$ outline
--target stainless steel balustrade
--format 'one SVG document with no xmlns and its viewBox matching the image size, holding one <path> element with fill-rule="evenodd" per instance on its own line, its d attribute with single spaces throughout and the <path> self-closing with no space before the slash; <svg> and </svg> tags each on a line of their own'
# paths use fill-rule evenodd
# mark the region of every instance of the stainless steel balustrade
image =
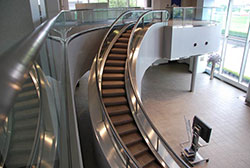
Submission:
<svg viewBox="0 0 250 168">
<path fill-rule="evenodd" d="M 74 111 L 72 104 L 70 102 L 69 97 L 73 97 L 68 85 L 69 85 L 70 81 L 67 74 L 69 73 L 67 65 L 67 59 L 64 52 L 62 54 L 62 58 L 57 58 L 64 62 L 60 68 L 61 64 L 50 64 L 54 61 L 53 55 L 48 56 L 48 45 L 46 39 L 51 30 L 57 28 L 59 22 L 63 31 L 61 31 L 58 38 L 60 41 L 64 41 L 67 35 L 63 34 L 65 30 L 68 31 L 68 27 L 67 25 L 73 22 L 81 24 L 78 20 L 81 18 L 81 22 L 92 23 L 99 21 L 106 21 L 105 25 L 110 25 L 109 19 L 110 20 L 114 19 L 117 15 L 126 9 L 104 9 L 99 11 L 91 10 L 89 11 L 91 18 L 86 15 L 84 17 L 73 17 L 73 20 L 67 20 L 65 16 L 69 13 L 75 13 L 71 11 L 62 11 L 55 17 L 36 28 L 33 33 L 2 55 L 0 57 L 0 74 L 1 78 L 0 83 L 0 92 L 2 96 L 0 100 L 0 140 L 1 146 L 0 150 L 1 154 L 0 166 L 3 166 L 7 155 L 12 132 L 12 117 L 11 109 L 14 103 L 15 98 L 17 94 L 21 89 L 23 84 L 29 73 L 34 80 L 40 99 L 40 110 L 36 134 L 31 153 L 27 166 L 29 167 L 33 165 L 37 167 L 83 167 L 81 159 L 81 154 L 76 152 L 80 151 L 80 147 L 76 140 L 73 141 L 72 138 L 78 138 L 69 136 L 72 135 L 72 131 L 78 131 L 71 128 L 78 128 L 73 126 L 69 127 L 69 111 Z M 41 68 L 38 64 L 33 62 L 38 59 L 43 60 L 45 66 Z M 107 14 L 107 18 L 91 17 L 98 13 L 98 17 L 103 12 Z M 76 12 L 81 13 L 82 9 Z M 41 52 L 44 48 L 46 52 Z M 46 71 L 44 75 L 43 69 Z M 78 25 L 74 24 L 73 27 Z"/>
<path fill-rule="evenodd" d="M 185 167 L 185 168 L 189 167 L 171 148 L 161 135 L 148 116 L 142 102 L 137 88 L 136 75 L 136 60 L 138 56 L 141 42 L 143 37 L 147 30 L 151 26 L 156 23 L 163 22 L 167 22 L 169 18 L 168 12 L 163 10 L 158 11 L 150 11 L 142 15 L 138 20 L 133 29 L 129 40 L 127 54 L 128 59 L 127 61 L 126 68 L 127 70 L 125 76 L 125 81 L 126 91 L 130 101 L 129 103 L 134 117 L 137 124 L 145 140 L 152 151 L 164 167 L 176 168 L 181 167 Z"/>
<path fill-rule="evenodd" d="M 39 110 L 40 110 L 37 123 L 37 127 L 35 133 L 35 137 L 33 144 L 29 144 L 32 148 L 30 156 L 27 165 L 29 167 L 33 165 L 38 167 L 46 165 L 53 167 L 58 164 L 56 160 L 56 156 L 58 156 L 58 148 L 57 146 L 59 142 L 58 129 L 59 129 L 58 125 L 58 118 L 53 117 L 53 113 L 58 113 L 55 109 L 56 103 L 50 104 L 49 103 L 53 103 L 53 101 L 47 101 L 53 97 L 46 95 L 49 94 L 48 89 L 51 89 L 38 64 L 34 64 L 34 61 L 38 58 L 40 50 L 46 39 L 49 32 L 56 20 L 61 13 L 55 17 L 39 26 L 33 33 L 2 55 L 0 64 L 1 72 L 0 89 L 1 95 L 5 95 L 5 97 L 2 97 L 0 101 L 0 112 L 2 121 L 6 121 L 6 119 L 10 119 L 8 113 L 11 113 L 11 109 L 15 100 L 17 93 L 21 90 L 22 86 L 28 75 L 31 75 L 36 89 L 39 100 L 40 105 Z M 5 159 L 1 162 L 1 166 L 3 166 L 8 154 L 8 149 L 11 144 L 7 144 L 5 147 L 7 151 L 3 154 Z M 0 127 L 3 127 L 4 122 L 1 123 Z M 11 126 L 9 126 L 10 132 L 12 134 Z M 0 137 L 4 136 L 1 132 Z M 7 123 L 12 125 L 11 122 L 7 122 Z M 8 138 L 9 143 L 11 138 Z"/>
<path fill-rule="evenodd" d="M 5 96 L 0 99 L 0 126 L 1 130 L 6 130 L 10 137 L 11 130 L 11 122 L 6 121 L 11 115 L 10 111 L 17 93 L 21 88 L 24 81 L 33 64 L 33 70 L 30 73 L 36 81 L 36 87 L 39 92 L 41 107 L 39 117 L 39 124 L 37 128 L 35 141 L 33 145 L 32 150 L 27 166 L 35 165 L 38 167 L 46 166 L 53 167 L 82 167 L 82 163 L 75 163 L 76 159 L 72 149 L 78 146 L 72 147 L 73 141 L 71 142 L 69 123 L 68 119 L 69 117 L 68 111 L 74 111 L 71 103 L 68 97 L 73 97 L 68 85 L 70 82 L 67 74 L 69 74 L 66 55 L 63 55 L 63 67 L 56 67 L 60 65 L 47 65 L 55 71 L 63 71 L 59 74 L 49 73 L 44 74 L 41 67 L 33 62 L 39 57 L 38 54 L 41 50 L 42 45 L 45 45 L 45 40 L 50 30 L 57 28 L 59 22 L 61 22 L 62 29 L 59 29 L 60 35 L 59 40 L 65 42 L 67 37 L 67 33 L 72 26 L 71 22 L 82 24 L 85 17 L 78 17 L 80 12 L 77 9 L 72 19 L 67 20 L 65 16 L 66 12 L 69 13 L 73 11 L 63 11 L 51 20 L 41 25 L 28 37 L 1 56 L 0 69 L 1 76 L 0 85 L 0 93 Z M 105 127 L 112 139 L 117 151 L 124 162 L 125 167 L 138 167 L 138 165 L 123 143 L 115 130 L 105 109 L 101 96 L 101 78 L 103 70 L 103 66 L 107 57 L 108 47 L 113 38 L 118 35 L 125 25 L 133 24 L 137 21 L 136 27 L 154 23 L 150 19 L 156 21 L 165 19 L 163 13 L 152 12 L 156 14 L 154 17 L 140 17 L 146 11 L 140 10 L 137 11 L 129 11 L 122 14 L 111 26 L 103 41 L 100 49 L 96 58 L 95 70 L 96 82 L 102 109 L 102 121 Z M 159 160 L 165 161 L 162 165 L 167 164 L 165 156 L 172 161 L 173 165 L 180 164 L 185 165 L 171 149 L 157 131 L 144 111 L 139 95 L 137 93 L 136 86 L 130 73 L 132 71 L 128 63 L 128 80 L 130 80 L 130 86 L 127 86 L 129 91 L 128 95 L 132 97 L 133 106 L 136 107 L 134 112 L 142 116 L 139 120 L 144 121 L 156 136 L 156 149 L 154 153 L 162 157 L 162 152 L 165 152 L 162 159 L 158 157 Z M 146 135 L 150 135 L 147 130 L 141 130 L 147 143 L 151 143 L 150 148 L 153 149 L 155 143 Z M 5 148 L 8 152 L 8 137 Z M 87 18 L 88 21 L 95 22 L 95 19 Z M 114 18 L 108 16 L 111 20 Z M 135 33 L 135 29 L 133 29 L 133 34 Z M 111 11 L 114 9 L 103 11 Z M 81 22 L 77 22 L 82 18 Z M 107 25 L 111 24 L 108 21 Z M 39 56 L 42 57 L 42 52 Z M 4 135 L 1 132 L 0 136 Z M 137 20 L 140 16 L 139 22 Z"/>
</svg>

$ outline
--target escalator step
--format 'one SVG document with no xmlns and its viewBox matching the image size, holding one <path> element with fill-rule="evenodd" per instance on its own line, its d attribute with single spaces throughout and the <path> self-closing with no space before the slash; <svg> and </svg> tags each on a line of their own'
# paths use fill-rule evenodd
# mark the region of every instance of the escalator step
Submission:
<svg viewBox="0 0 250 168">
<path fill-rule="evenodd" d="M 16 132 L 14 132 L 14 134 L 12 138 L 14 143 L 24 141 L 33 141 L 34 139 L 34 137 L 36 129 L 30 130 L 30 129 L 28 130 L 24 130 Z"/>
<path fill-rule="evenodd" d="M 26 78 L 24 84 L 31 83 L 33 83 L 33 81 L 29 75 L 24 78 Z"/>
<path fill-rule="evenodd" d="M 15 131 L 29 129 L 35 129 L 37 126 L 37 118 L 32 118 L 30 119 L 24 120 L 20 120 L 16 121 L 14 125 L 14 129 Z"/>
<path fill-rule="evenodd" d="M 29 118 L 34 118 L 38 117 L 39 109 L 40 108 L 34 108 L 27 110 L 19 111 L 14 114 L 15 121 L 22 120 L 31 119 Z"/>
<path fill-rule="evenodd" d="M 147 168 L 161 168 L 163 166 L 160 166 L 157 162 L 153 162 L 144 167 Z"/>
<path fill-rule="evenodd" d="M 123 60 L 107 60 L 106 62 L 106 66 L 123 66 L 124 67 L 126 62 Z"/>
<path fill-rule="evenodd" d="M 125 114 L 130 112 L 129 107 L 126 105 L 121 105 L 117 106 L 111 106 L 106 108 L 110 116 L 120 115 L 121 114 Z"/>
<path fill-rule="evenodd" d="M 16 103 L 15 103 L 14 107 L 14 111 L 18 111 L 27 110 L 33 108 L 35 108 L 39 106 L 39 100 L 36 98 L 26 101 L 24 101 Z"/>
<path fill-rule="evenodd" d="M 128 44 L 126 43 L 120 43 L 118 42 L 114 44 L 114 47 L 121 48 L 126 48 L 127 50 Z"/>
<path fill-rule="evenodd" d="M 33 142 L 30 142 L 30 144 L 28 144 L 27 143 L 27 141 L 25 141 L 26 146 L 11 147 L 11 149 L 9 151 L 8 155 L 13 155 L 24 154 L 28 154 L 29 155 L 32 149 Z"/>
<path fill-rule="evenodd" d="M 102 92 L 102 96 L 105 97 L 120 96 L 124 96 L 125 94 L 125 89 L 103 89 Z"/>
<path fill-rule="evenodd" d="M 125 48 L 112 48 L 111 51 L 111 53 L 118 54 L 126 54 L 127 53 L 127 49 Z"/>
<path fill-rule="evenodd" d="M 117 67 L 109 66 L 105 66 L 104 68 L 104 72 L 111 73 L 124 73 L 125 68 L 123 67 Z"/>
<path fill-rule="evenodd" d="M 8 168 L 23 168 L 27 166 L 28 158 L 29 160 L 29 154 L 21 154 L 23 155 L 18 154 L 20 155 L 16 155 L 10 156 L 8 157 L 5 163 L 5 167 Z"/>
<path fill-rule="evenodd" d="M 132 33 L 127 32 L 125 33 L 124 33 L 120 36 L 125 37 L 130 37 L 130 34 Z"/>
<path fill-rule="evenodd" d="M 122 114 L 124 115 L 119 115 L 110 117 L 112 122 L 114 125 L 115 126 L 117 126 L 129 123 L 132 121 L 133 121 L 133 119 L 130 114 Z"/>
<path fill-rule="evenodd" d="M 150 164 L 155 161 L 155 157 L 151 154 L 147 152 L 144 153 L 140 155 L 135 157 L 142 167 L 144 167 Z"/>
<path fill-rule="evenodd" d="M 34 90 L 29 91 L 23 92 L 23 91 L 19 93 L 16 99 L 16 101 L 20 102 L 18 101 L 24 101 L 38 97 L 37 96 L 37 92 Z"/>
<path fill-rule="evenodd" d="M 102 81 L 102 87 L 105 88 L 124 88 L 125 84 L 124 86 L 124 81 Z"/>
<path fill-rule="evenodd" d="M 120 38 L 119 37 L 117 41 L 120 42 L 128 43 L 129 39 L 130 38 L 121 37 Z"/>
<path fill-rule="evenodd" d="M 119 105 L 126 105 L 127 104 L 127 100 L 126 97 L 122 96 L 120 97 L 109 97 L 103 98 L 103 101 L 106 106 Z"/>
<path fill-rule="evenodd" d="M 104 73 L 102 77 L 104 81 L 105 80 L 124 80 L 124 74 L 118 73 Z"/>
<path fill-rule="evenodd" d="M 128 148 L 133 155 L 134 157 L 139 155 L 149 150 L 149 148 L 144 144 L 146 143 L 140 142 L 138 143 L 137 143 L 133 145 L 128 147 Z"/>
<path fill-rule="evenodd" d="M 26 91 L 35 90 L 35 87 L 33 83 L 31 82 L 29 83 L 27 83 L 23 84 L 22 88 L 22 92 Z"/>
<path fill-rule="evenodd" d="M 19 141 L 21 142 L 17 142 L 10 145 L 10 152 L 12 153 L 14 153 L 19 152 L 17 153 L 31 151 L 33 145 L 33 141 Z"/>
<path fill-rule="evenodd" d="M 125 60 L 127 58 L 127 54 L 109 54 L 108 59 L 113 60 Z"/>
<path fill-rule="evenodd" d="M 143 140 L 142 139 L 142 138 L 140 134 L 136 132 L 134 133 L 133 133 L 121 136 L 122 139 L 126 146 L 129 146 L 137 143 Z"/>
<path fill-rule="evenodd" d="M 119 134 L 119 135 L 123 135 L 137 131 L 137 127 L 133 124 L 135 123 L 129 123 L 127 124 L 121 125 L 116 127 L 116 129 Z"/>
</svg>

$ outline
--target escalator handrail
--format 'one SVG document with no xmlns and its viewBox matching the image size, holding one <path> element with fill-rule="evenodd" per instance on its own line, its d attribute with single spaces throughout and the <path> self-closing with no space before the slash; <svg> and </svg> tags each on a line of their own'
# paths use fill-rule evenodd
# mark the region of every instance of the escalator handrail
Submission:
<svg viewBox="0 0 250 168">
<path fill-rule="evenodd" d="M 97 56 L 98 60 L 102 55 L 101 52 L 104 44 L 110 33 L 113 29 L 116 24 L 117 24 L 120 19 L 129 13 L 138 12 L 142 12 L 146 10 L 137 10 L 133 11 L 129 10 L 124 12 L 111 24 L 111 25 L 108 31 L 105 35 L 99 49 Z"/>
<path fill-rule="evenodd" d="M 38 97 L 39 103 L 39 107 L 38 120 L 36 129 L 35 134 L 35 136 L 31 151 L 28 161 L 27 166 L 28 168 L 29 166 L 31 167 L 34 162 L 35 158 L 35 154 L 37 149 L 37 145 L 39 144 L 40 138 L 39 133 L 40 135 L 42 125 L 43 111 L 41 107 L 42 107 L 42 104 L 41 97 L 44 97 L 40 94 L 42 94 L 41 88 L 41 83 L 40 74 L 39 74 L 37 66 L 38 66 L 36 62 L 35 62 L 32 67 L 32 72 L 29 73 L 35 76 L 33 77 L 35 78 L 31 77 L 36 89 L 36 92 Z"/>
<path fill-rule="evenodd" d="M 106 110 L 104 103 L 102 99 L 100 84 L 99 74 L 97 73 L 101 71 L 98 71 L 103 67 L 98 67 L 98 60 L 104 55 L 101 55 L 102 49 L 104 44 L 110 33 L 121 18 L 125 16 L 130 13 L 137 12 L 142 12 L 145 10 L 139 10 L 135 11 L 127 11 L 123 13 L 115 20 L 106 34 L 102 42 L 98 53 L 96 57 L 95 73 L 96 77 L 96 83 L 98 94 L 99 99 L 101 103 L 102 112 L 103 116 L 108 121 L 109 127 L 111 130 L 112 134 L 116 141 L 123 150 L 129 160 L 128 160 L 127 164 L 130 164 L 132 163 L 133 166 L 138 167 L 139 164 L 138 163 L 135 159 L 130 153 L 125 145 L 122 141 L 114 127 L 109 116 L 107 111 Z M 102 61 L 104 61 L 103 59 Z M 129 165 L 125 165 L 127 166 Z"/>
<path fill-rule="evenodd" d="M 175 157 L 175 159 L 179 161 L 182 165 L 183 166 L 188 168 L 189 166 L 178 156 L 168 144 L 159 132 L 157 128 L 155 127 L 150 118 L 147 114 L 140 97 L 139 97 L 137 89 L 136 82 L 134 81 L 133 80 L 131 72 L 131 65 L 130 65 L 126 67 L 128 67 L 128 72 L 129 84 L 131 85 L 132 91 L 136 99 L 136 101 L 139 105 L 142 112 L 146 118 L 148 122 L 157 135 L 163 143 L 167 148 L 171 155 Z M 132 42 L 133 37 L 135 34 L 136 29 L 142 20 L 146 15 L 150 13 L 163 12 L 168 12 L 165 10 L 155 10 L 153 11 L 149 11 L 145 13 L 139 18 L 137 22 L 133 28 L 129 39 L 128 46 L 127 55 L 128 59 L 131 59 L 130 56 L 130 46 Z M 131 62 L 128 60 L 127 63 L 128 64 Z M 167 20 L 169 19 L 168 17 Z M 168 16 L 169 18 L 169 15 Z"/>
</svg>

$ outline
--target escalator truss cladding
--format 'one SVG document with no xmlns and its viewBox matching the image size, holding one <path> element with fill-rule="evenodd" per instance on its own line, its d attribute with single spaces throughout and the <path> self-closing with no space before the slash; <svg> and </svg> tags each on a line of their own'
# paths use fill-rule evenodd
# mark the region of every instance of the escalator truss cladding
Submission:
<svg viewBox="0 0 250 168">
<path fill-rule="evenodd" d="M 114 127 L 123 142 L 129 151 L 133 156 L 138 163 L 140 167 L 151 168 L 155 168 L 162 167 L 158 161 L 150 150 L 139 131 L 134 120 L 131 112 L 129 107 L 125 89 L 125 75 L 125 67 L 127 55 L 127 51 L 128 43 L 131 32 L 131 28 L 127 28 L 120 36 L 114 44 L 109 53 L 106 61 L 104 67 L 102 78 L 102 99 L 104 103 L 106 110 L 108 113 Z"/>
</svg>

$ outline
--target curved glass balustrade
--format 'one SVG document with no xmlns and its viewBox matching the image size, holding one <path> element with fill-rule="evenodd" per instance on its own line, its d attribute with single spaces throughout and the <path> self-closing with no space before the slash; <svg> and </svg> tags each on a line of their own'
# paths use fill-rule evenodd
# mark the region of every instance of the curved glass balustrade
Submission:
<svg viewBox="0 0 250 168">
<path fill-rule="evenodd" d="M 195 7 L 167 7 L 167 9 L 170 15 L 169 24 L 169 25 L 174 26 L 203 26 L 205 25 L 218 23 L 218 22 L 220 18 L 217 18 L 215 14 L 218 8 L 208 7 L 201 7 L 203 8 Z"/>
<path fill-rule="evenodd" d="M 53 28 L 53 32 L 51 32 L 51 35 L 58 36 L 65 39 L 65 38 L 69 37 L 75 33 L 80 32 L 78 31 L 88 30 L 92 28 L 110 26 L 116 19 L 119 16 L 124 12 L 128 10 L 133 10 L 133 8 L 111 8 L 107 9 L 90 9 L 74 10 L 66 11 L 62 12 L 56 21 Z"/>
</svg>

